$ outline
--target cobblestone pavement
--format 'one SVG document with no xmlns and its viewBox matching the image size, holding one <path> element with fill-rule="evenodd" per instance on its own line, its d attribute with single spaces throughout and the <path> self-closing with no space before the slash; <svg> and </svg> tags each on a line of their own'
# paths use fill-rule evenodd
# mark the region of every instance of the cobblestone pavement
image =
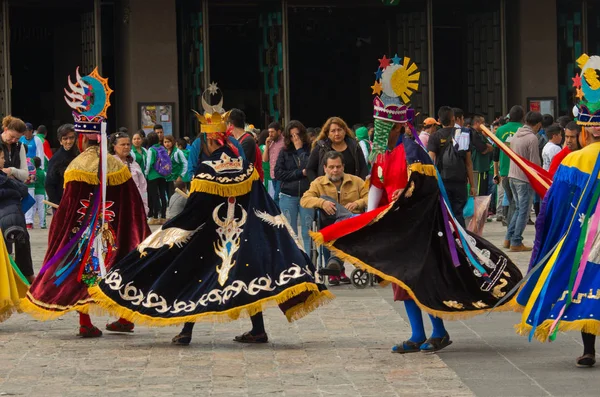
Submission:
<svg viewBox="0 0 600 397">
<path fill-rule="evenodd" d="M 16 315 L 0 325 L 0 395 L 35 396 L 218 396 L 462 396 L 472 396 L 471 392 L 437 355 L 416 354 L 403 356 L 389 353 L 391 345 L 410 337 L 409 326 L 383 297 L 392 292 L 373 288 L 357 290 L 352 287 L 339 287 L 334 290 L 338 299 L 291 325 L 277 309 L 268 309 L 264 318 L 271 342 L 265 345 L 244 345 L 233 342 L 232 338 L 251 327 L 248 319 L 222 324 L 197 324 L 193 340 L 189 348 L 170 345 L 170 340 L 178 331 L 178 327 L 154 328 L 138 327 L 133 334 L 121 335 L 106 332 L 102 338 L 86 340 L 77 337 L 78 324 L 76 313 L 51 322 L 37 322 L 25 314 Z M 47 231 L 35 229 L 31 232 L 34 261 L 39 269 L 46 247 Z M 96 325 L 103 326 L 109 317 L 92 317 Z"/>
<path fill-rule="evenodd" d="M 525 338 L 515 336 L 511 326 L 519 320 L 516 314 L 481 316 L 474 320 L 447 323 L 455 344 L 439 354 L 421 354 L 399 355 L 390 353 L 390 346 L 410 337 L 410 329 L 400 304 L 391 302 L 391 290 L 376 287 L 358 290 L 350 286 L 332 288 L 338 299 L 290 325 L 276 308 L 267 310 L 265 320 L 271 343 L 264 345 L 239 345 L 231 339 L 251 327 L 248 319 L 222 324 L 197 324 L 190 347 L 172 346 L 169 340 L 178 332 L 178 328 L 136 328 L 135 333 L 124 335 L 106 333 L 101 339 L 85 340 L 77 337 L 77 315 L 71 314 L 52 322 L 38 322 L 23 314 L 14 316 L 0 325 L 0 395 L 37 396 L 328 396 L 538 396 L 597 395 L 598 381 L 588 387 L 584 386 L 592 372 L 571 372 L 576 376 L 552 390 L 564 368 L 572 369 L 571 359 L 575 357 L 580 346 L 575 337 L 554 343 L 563 350 L 542 349 L 540 344 L 527 344 Z M 38 229 L 31 231 L 34 260 L 39 266 L 45 252 L 47 233 Z M 488 223 L 485 234 L 497 245 L 502 243 L 503 231 L 499 223 Z M 521 268 L 526 268 L 529 254 L 512 255 Z M 521 362 L 510 353 L 533 351 Z M 95 324 L 102 327 L 110 318 L 93 316 Z M 582 389 L 573 394 L 565 392 L 570 385 Z M 528 227 L 526 242 L 531 242 L 533 229 Z M 547 363 L 541 364 L 551 351 L 555 352 Z M 543 372 L 533 372 L 532 368 L 540 368 Z"/>
</svg>

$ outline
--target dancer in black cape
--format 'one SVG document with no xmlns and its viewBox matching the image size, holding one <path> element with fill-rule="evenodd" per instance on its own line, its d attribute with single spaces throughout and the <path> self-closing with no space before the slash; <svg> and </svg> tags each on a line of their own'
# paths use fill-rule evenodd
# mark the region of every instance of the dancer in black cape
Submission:
<svg viewBox="0 0 600 397">
<path fill-rule="evenodd" d="M 191 192 L 184 211 L 156 231 L 111 270 L 98 286 L 90 290 L 96 301 L 109 311 L 137 323 L 160 326 L 186 323 L 181 333 L 173 339 L 173 343 L 185 345 L 190 344 L 194 322 L 203 320 L 222 321 L 234 320 L 245 314 L 252 316 L 253 330 L 236 337 L 235 341 L 249 343 L 264 343 L 268 341 L 263 322 L 262 311 L 267 304 L 278 304 L 289 321 L 298 319 L 333 298 L 332 294 L 315 281 L 315 268 L 308 257 L 297 244 L 287 222 L 265 190 L 253 165 L 243 160 L 228 140 L 227 115 L 216 113 L 197 116 L 201 125 L 202 149 L 208 159 L 200 163 L 191 185 Z"/>
</svg>

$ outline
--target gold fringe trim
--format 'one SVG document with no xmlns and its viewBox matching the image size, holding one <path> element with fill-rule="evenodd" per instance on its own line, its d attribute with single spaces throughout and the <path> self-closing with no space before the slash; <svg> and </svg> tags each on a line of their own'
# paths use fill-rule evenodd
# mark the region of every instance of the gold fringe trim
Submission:
<svg viewBox="0 0 600 397">
<path fill-rule="evenodd" d="M 12 300 L 8 300 L 5 302 L 0 302 L 0 323 L 4 322 L 16 312 L 21 312 L 18 302 L 16 305 Z"/>
<path fill-rule="evenodd" d="M 97 173 L 85 171 L 77 169 L 70 169 L 64 173 L 64 186 L 69 182 L 76 181 L 86 183 L 92 185 L 99 185 L 100 183 Z M 127 166 L 123 166 L 120 170 L 107 175 L 107 182 L 109 186 L 117 186 L 125 183 L 131 178 L 131 174 Z"/>
<path fill-rule="evenodd" d="M 560 332 L 575 331 L 579 331 L 596 335 L 596 336 L 600 336 L 600 320 L 586 319 L 570 321 L 563 321 L 559 322 L 558 328 Z M 548 338 L 550 334 L 550 329 L 555 320 L 546 320 L 537 327 L 534 333 L 534 338 L 542 342 L 549 342 Z M 533 327 L 528 324 L 520 323 L 515 326 L 516 333 L 523 336 L 529 336 L 530 333 Z"/>
<path fill-rule="evenodd" d="M 425 175 L 435 177 L 437 180 L 437 173 L 435 168 L 434 165 L 428 164 L 418 163 L 414 163 L 409 166 L 409 170 L 412 172 L 417 172 Z"/>
<path fill-rule="evenodd" d="M 56 308 L 56 310 L 52 310 L 49 304 L 47 308 L 43 307 L 32 301 L 29 296 L 22 299 L 20 303 L 20 311 L 24 312 L 41 321 L 53 320 L 66 314 L 75 311 L 87 314 L 91 312 L 101 314 L 103 312 L 96 307 L 93 308 L 94 304 L 93 300 L 80 301 L 73 305 L 72 306 Z"/>
<path fill-rule="evenodd" d="M 394 283 L 404 289 L 423 311 L 436 317 L 446 320 L 455 320 L 468 319 L 483 314 L 491 312 L 492 308 L 474 310 L 459 312 L 449 312 L 432 309 L 426 306 L 419 301 L 413 291 L 404 283 L 398 279 L 388 275 L 372 267 L 355 257 L 345 253 L 334 246 L 335 241 L 323 244 L 323 236 L 319 233 L 310 233 L 317 244 L 325 246 L 337 257 L 344 261 L 346 261 L 361 269 L 378 276 L 385 281 Z M 513 311 L 515 306 L 511 303 L 513 301 L 514 297 L 510 301 L 492 311 L 496 312 Z M 379 285 L 386 285 L 382 283 Z"/>
<path fill-rule="evenodd" d="M 249 317 L 261 312 L 267 307 L 278 305 L 306 291 L 312 291 L 311 296 L 303 303 L 293 307 L 286 312 L 287 319 L 291 322 L 306 315 L 322 305 L 334 299 L 333 294 L 326 290 L 321 292 L 315 283 L 306 282 L 289 288 L 275 296 L 268 297 L 252 303 L 220 312 L 211 312 L 172 318 L 160 318 L 139 313 L 118 304 L 109 297 L 97 286 L 92 287 L 88 290 L 90 294 L 101 308 L 114 315 L 139 325 L 156 326 L 166 326 L 179 325 L 188 322 L 210 321 L 215 322 L 227 322 L 239 319 L 241 317 Z"/>
<path fill-rule="evenodd" d="M 600 123 L 598 122 L 583 122 L 578 120 L 577 123 L 578 125 L 585 126 L 596 126 L 596 127 L 600 126 Z"/>
<path fill-rule="evenodd" d="M 302 318 L 307 315 L 313 311 L 317 308 L 326 304 L 332 301 L 335 297 L 330 291 L 326 290 L 317 293 L 312 293 L 306 301 L 291 308 L 286 311 L 285 314 L 288 322 L 292 322 Z"/>
<path fill-rule="evenodd" d="M 249 178 L 241 182 L 233 184 L 225 184 L 199 179 L 192 179 L 191 185 L 190 194 L 195 192 L 206 193 L 216 195 L 223 197 L 235 197 L 244 195 L 250 192 L 253 182 L 259 179 L 258 173 L 255 168 Z"/>
</svg>

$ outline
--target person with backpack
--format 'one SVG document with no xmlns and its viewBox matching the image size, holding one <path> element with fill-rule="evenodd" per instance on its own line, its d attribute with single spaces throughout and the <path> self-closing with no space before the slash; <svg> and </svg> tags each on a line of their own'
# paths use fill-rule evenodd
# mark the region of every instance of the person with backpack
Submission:
<svg viewBox="0 0 600 397">
<path fill-rule="evenodd" d="M 245 159 L 254 165 L 260 177 L 260 181 L 264 181 L 264 174 L 262 166 L 262 153 L 253 136 L 249 132 L 245 131 L 246 122 L 246 118 L 245 114 L 242 110 L 233 108 L 230 112 L 227 122 L 228 128 L 232 128 L 232 134 L 235 139 L 241 146 L 243 150 Z"/>
<path fill-rule="evenodd" d="M 437 131 L 430 137 L 427 148 L 430 156 L 441 176 L 453 214 L 460 224 L 466 228 L 463 210 L 468 200 L 467 183 L 470 183 L 470 194 L 475 197 L 476 191 L 473 174 L 473 167 L 470 149 L 470 133 L 463 133 L 462 128 L 455 128 L 455 119 L 453 109 L 447 106 L 442 106 L 438 112 L 438 118 L 443 127 Z"/>
<path fill-rule="evenodd" d="M 176 145 L 175 139 L 171 134 L 164 137 L 163 144 L 170 158 L 172 166 L 172 173 L 166 177 L 167 183 L 167 189 L 169 198 L 174 194 L 175 190 L 174 182 L 183 176 L 188 174 L 187 172 L 188 162 L 184 154 Z"/>
<path fill-rule="evenodd" d="M 159 136 L 154 132 L 147 134 L 147 140 L 149 145 L 146 166 L 144 172 L 148 181 L 149 215 L 148 225 L 163 225 L 166 221 L 166 214 L 168 203 L 167 186 L 167 182 L 166 178 L 172 173 L 172 163 L 166 149 L 159 144 Z"/>
</svg>

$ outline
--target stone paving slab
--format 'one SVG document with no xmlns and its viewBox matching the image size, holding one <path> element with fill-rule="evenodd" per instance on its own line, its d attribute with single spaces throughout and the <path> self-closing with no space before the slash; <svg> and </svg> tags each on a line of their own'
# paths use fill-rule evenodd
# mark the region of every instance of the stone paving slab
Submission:
<svg viewBox="0 0 600 397">
<path fill-rule="evenodd" d="M 180 330 L 174 327 L 160 328 L 137 327 L 133 334 L 112 334 L 107 332 L 99 339 L 81 339 L 76 336 L 78 329 L 77 314 L 70 314 L 51 322 L 39 322 L 24 314 L 16 315 L 0 325 L 0 395 L 55 397 L 60 396 L 293 396 L 473 396 L 472 392 L 437 355 L 416 354 L 404 356 L 390 353 L 391 345 L 410 337 L 410 327 L 384 295 L 391 295 L 391 291 L 372 288 L 360 290 L 345 286 L 333 289 L 338 297 L 335 301 L 291 325 L 278 309 L 268 309 L 264 318 L 271 342 L 265 345 L 244 345 L 233 342 L 232 338 L 251 327 L 248 319 L 222 324 L 199 323 L 195 328 L 193 342 L 189 347 L 171 346 L 170 339 Z M 33 257 L 38 269 L 46 248 L 47 230 L 33 229 L 31 233 Z M 107 316 L 93 317 L 94 323 L 101 327 L 111 319 Z"/>
<path fill-rule="evenodd" d="M 267 345 L 240 345 L 233 342 L 232 337 L 250 328 L 249 320 L 220 324 L 198 324 L 190 347 L 171 346 L 170 339 L 178 332 L 177 328 L 137 328 L 135 334 L 117 335 L 106 333 L 101 339 L 85 340 L 77 338 L 77 316 L 73 314 L 52 322 L 38 322 L 25 315 L 16 315 L 0 325 L 0 395 L 37 396 L 330 396 L 482 396 L 486 397 L 575 396 L 599 395 L 600 381 L 595 370 L 578 369 L 572 364 L 583 348 L 578 333 L 562 333 L 553 344 L 528 343 L 526 338 L 516 335 L 512 327 L 521 318 L 515 313 L 497 313 L 464 321 L 446 322 L 454 344 L 436 355 L 414 354 L 403 356 L 389 353 L 392 345 L 409 337 L 410 331 L 402 304 L 392 301 L 391 289 L 371 288 L 357 290 L 348 286 L 332 288 L 338 299 L 294 324 L 288 324 L 277 309 L 267 309 L 265 319 L 271 342 Z M 38 268 L 45 252 L 46 232 L 35 229 L 31 232 L 33 256 Z M 500 223 L 487 223 L 484 236 L 500 247 L 505 232 Z M 525 272 L 530 253 L 510 253 L 511 257 Z M 525 232 L 525 242 L 531 244 L 534 230 L 530 225 Z M 94 318 L 95 323 L 100 326 L 109 321 L 108 316 Z"/>
</svg>

